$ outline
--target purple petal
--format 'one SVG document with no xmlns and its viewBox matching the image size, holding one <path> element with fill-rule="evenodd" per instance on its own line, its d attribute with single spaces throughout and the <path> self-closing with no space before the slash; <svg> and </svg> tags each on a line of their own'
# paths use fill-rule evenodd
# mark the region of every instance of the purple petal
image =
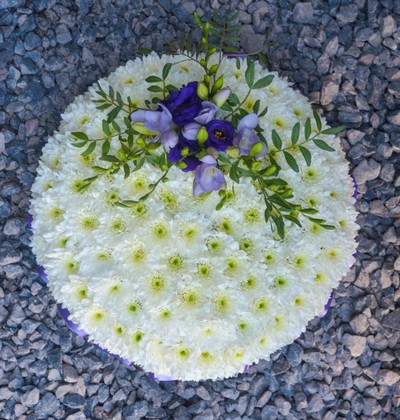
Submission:
<svg viewBox="0 0 400 420">
<path fill-rule="evenodd" d="M 243 128 L 252 129 L 256 128 L 258 123 L 258 118 L 257 114 L 253 113 L 250 113 L 241 119 L 238 124 L 237 129 L 239 131 L 241 131 Z"/>
<path fill-rule="evenodd" d="M 160 140 L 162 145 L 163 145 L 167 152 L 169 152 L 171 148 L 175 147 L 177 145 L 179 138 L 178 134 L 173 130 L 166 130 L 168 131 L 163 131 L 160 135 Z"/>
<path fill-rule="evenodd" d="M 203 163 L 197 167 L 195 171 L 195 175 L 193 187 L 193 195 L 197 197 L 202 193 L 221 189 L 221 187 L 225 185 L 225 179 L 223 173 L 214 165 Z"/>
<path fill-rule="evenodd" d="M 218 109 L 218 108 L 214 103 L 207 101 L 203 101 L 202 104 L 202 108 L 198 115 L 193 119 L 201 125 L 205 125 L 213 119 Z"/>
<path fill-rule="evenodd" d="M 188 140 L 194 141 L 197 140 L 197 135 L 199 130 L 201 126 L 200 124 L 193 122 L 192 123 L 186 124 L 183 128 L 182 133 L 184 137 Z"/>
<path fill-rule="evenodd" d="M 203 163 L 210 165 L 216 165 L 217 163 L 216 159 L 213 157 L 209 155 L 208 155 L 204 156 L 204 157 L 200 159 Z"/>
<path fill-rule="evenodd" d="M 145 117 L 144 124 L 146 128 L 155 132 L 159 132 L 163 130 L 160 129 L 160 123 L 161 115 L 162 113 L 158 111 L 145 111 Z"/>
<path fill-rule="evenodd" d="M 140 110 L 132 112 L 130 117 L 133 122 L 144 122 L 147 111 L 143 110 Z"/>
</svg>

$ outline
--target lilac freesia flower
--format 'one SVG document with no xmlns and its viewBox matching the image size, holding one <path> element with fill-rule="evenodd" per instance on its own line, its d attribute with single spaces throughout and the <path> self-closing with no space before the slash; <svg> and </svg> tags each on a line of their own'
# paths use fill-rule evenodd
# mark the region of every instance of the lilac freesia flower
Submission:
<svg viewBox="0 0 400 420">
<path fill-rule="evenodd" d="M 262 150 L 253 156 L 260 158 L 266 155 L 268 150 L 267 147 L 252 130 L 257 127 L 258 121 L 258 117 L 256 113 L 251 113 L 242 118 L 238 123 L 238 127 L 237 128 L 238 132 L 235 138 L 233 143 L 238 147 L 241 155 L 249 155 L 251 151 L 252 146 L 258 143 L 262 145 Z"/>
<path fill-rule="evenodd" d="M 182 135 L 188 140 L 192 141 L 196 141 L 198 132 L 201 127 L 201 125 L 195 122 L 189 122 L 191 123 L 185 125 L 182 130 Z"/>
<path fill-rule="evenodd" d="M 195 170 L 195 176 L 193 186 L 193 195 L 197 197 L 204 193 L 212 191 L 217 191 L 225 186 L 225 179 L 223 174 L 220 169 L 217 168 L 217 162 L 212 156 L 208 155 L 201 159 L 201 163 Z"/>
<path fill-rule="evenodd" d="M 207 147 L 212 147 L 219 151 L 225 151 L 228 146 L 232 145 L 234 138 L 235 132 L 234 128 L 231 123 L 221 120 L 213 120 L 206 124 L 206 128 L 208 133 L 208 140 L 203 144 Z"/>
<path fill-rule="evenodd" d="M 145 127 L 150 130 L 159 133 L 154 140 L 156 142 L 160 141 L 167 151 L 168 151 L 178 143 L 179 137 L 175 130 L 175 126 L 173 122 L 171 112 L 162 104 L 160 103 L 161 111 L 141 110 L 136 111 L 131 114 L 131 120 L 134 122 L 143 122 Z"/>
<path fill-rule="evenodd" d="M 214 117 L 218 109 L 218 108 L 214 103 L 207 101 L 203 101 L 202 104 L 202 108 L 199 113 L 193 120 L 202 125 L 205 125 L 211 121 Z"/>
<path fill-rule="evenodd" d="M 175 124 L 179 126 L 183 126 L 193 120 L 197 116 L 200 111 L 202 106 L 202 102 L 200 98 L 197 94 L 197 90 L 198 82 L 191 82 L 187 85 L 182 87 L 179 91 L 171 93 L 167 99 L 160 101 L 160 106 L 163 105 L 168 109 L 172 116 L 172 119 Z"/>
<path fill-rule="evenodd" d="M 217 92 L 212 99 L 213 101 L 219 108 L 223 106 L 228 98 L 231 92 L 231 90 L 229 87 L 225 87 Z"/>
</svg>

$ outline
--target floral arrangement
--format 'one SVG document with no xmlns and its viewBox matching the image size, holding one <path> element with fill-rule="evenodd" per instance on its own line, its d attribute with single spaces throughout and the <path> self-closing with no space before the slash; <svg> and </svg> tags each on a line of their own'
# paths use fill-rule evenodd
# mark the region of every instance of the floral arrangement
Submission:
<svg viewBox="0 0 400 420">
<path fill-rule="evenodd" d="M 44 266 L 54 297 L 71 311 L 70 319 L 90 334 L 91 338 L 109 351 L 143 366 L 146 370 L 184 380 L 214 379 L 230 376 L 292 341 L 304 330 L 308 321 L 322 311 L 331 292 L 354 261 L 356 226 L 352 183 L 344 156 L 334 135 L 344 127 L 330 128 L 301 94 L 293 90 L 287 81 L 268 71 L 249 57 L 228 57 L 222 51 L 233 53 L 229 43 L 234 40 L 234 18 L 203 23 L 194 16 L 203 33 L 199 49 L 194 53 L 180 49 L 178 53 L 159 57 L 155 53 L 130 61 L 76 99 L 66 110 L 59 130 L 46 143 L 32 192 L 32 246 L 39 264 Z"/>
</svg>

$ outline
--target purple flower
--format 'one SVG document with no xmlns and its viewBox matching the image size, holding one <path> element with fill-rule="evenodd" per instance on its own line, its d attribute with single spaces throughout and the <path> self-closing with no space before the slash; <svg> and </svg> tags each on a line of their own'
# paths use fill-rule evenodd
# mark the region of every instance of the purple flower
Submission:
<svg viewBox="0 0 400 420">
<path fill-rule="evenodd" d="M 239 122 L 237 127 L 238 133 L 234 140 L 234 144 L 238 147 L 241 155 L 247 155 L 251 154 L 252 148 L 255 144 L 260 144 L 261 151 L 260 151 L 252 156 L 258 157 L 258 158 L 266 156 L 268 150 L 266 145 L 260 141 L 259 137 L 252 131 L 258 124 L 258 117 L 255 113 L 251 113 L 242 118 Z"/>
<path fill-rule="evenodd" d="M 220 169 L 217 168 L 217 162 L 212 156 L 208 155 L 201 159 L 202 163 L 195 169 L 195 176 L 193 186 L 193 195 L 196 197 L 200 196 L 203 193 L 219 190 L 225 186 L 225 179 L 223 174 Z"/>
<path fill-rule="evenodd" d="M 200 148 L 197 142 L 189 141 L 182 136 L 179 139 L 179 141 L 175 147 L 171 148 L 168 154 L 168 158 L 172 163 L 176 163 L 182 159 L 187 166 L 181 170 L 185 172 L 191 171 L 195 170 L 197 166 L 201 163 L 199 159 L 195 156 L 188 156 L 183 158 L 182 151 L 183 149 L 187 148 L 188 152 L 191 153 L 198 151 Z"/>
<path fill-rule="evenodd" d="M 164 105 L 169 110 L 172 115 L 172 119 L 175 124 L 179 126 L 183 126 L 193 120 L 197 116 L 201 109 L 201 100 L 197 94 L 197 88 L 198 82 L 190 82 L 187 86 L 183 86 L 179 91 L 171 93 L 167 99 L 160 101 L 160 105 Z"/>
<path fill-rule="evenodd" d="M 173 122 L 171 112 L 162 104 L 160 103 L 161 111 L 141 110 L 136 111 L 131 114 L 131 120 L 134 122 L 143 122 L 144 126 L 151 131 L 160 133 L 154 139 L 155 142 L 160 141 L 167 151 L 168 151 L 177 144 L 179 137 L 175 130 L 175 126 Z"/>
<path fill-rule="evenodd" d="M 218 109 L 218 108 L 214 103 L 207 101 L 203 101 L 202 104 L 202 108 L 199 113 L 194 119 L 198 124 L 204 125 L 210 122 L 214 117 Z"/>
<path fill-rule="evenodd" d="M 207 147 L 212 147 L 219 151 L 225 151 L 228 146 L 232 145 L 234 138 L 235 132 L 234 128 L 231 123 L 221 120 L 213 120 L 206 124 L 206 128 L 209 136 L 207 140 L 204 144 Z"/>
<path fill-rule="evenodd" d="M 185 125 L 182 130 L 182 135 L 188 140 L 192 141 L 196 141 L 198 132 L 201 127 L 201 125 L 195 122 L 189 122 L 191 123 Z"/>
</svg>

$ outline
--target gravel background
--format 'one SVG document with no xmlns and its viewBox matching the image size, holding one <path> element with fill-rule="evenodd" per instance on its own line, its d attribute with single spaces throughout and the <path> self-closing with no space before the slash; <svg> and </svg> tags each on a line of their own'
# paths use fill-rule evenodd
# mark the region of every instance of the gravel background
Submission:
<svg viewBox="0 0 400 420">
<path fill-rule="evenodd" d="M 396 0 L 316 0 L 300 3 L 295 0 L 242 1 L 234 0 L 190 1 L 168 0 L 0 0 L 0 378 L 0 419 L 7 419 L 213 419 L 400 419 L 400 292 L 399 288 L 400 196 L 400 53 L 400 2 Z M 345 123 L 348 128 L 342 140 L 360 190 L 358 203 L 360 230 L 357 262 L 336 293 L 332 307 L 325 319 L 314 319 L 298 340 L 236 378 L 213 382 L 154 382 L 139 368 L 127 367 L 71 332 L 57 314 L 55 303 L 37 274 L 26 228 L 29 193 L 42 146 L 60 121 L 60 114 L 76 95 L 84 92 L 90 84 L 136 55 L 139 46 L 162 51 L 164 39 L 173 39 L 183 33 L 196 32 L 191 16 L 194 10 L 209 17 L 214 9 L 228 13 L 239 9 L 244 51 L 262 43 L 265 37 L 281 44 L 268 52 L 272 68 L 287 76 L 323 113 L 331 124 Z"/>
</svg>

